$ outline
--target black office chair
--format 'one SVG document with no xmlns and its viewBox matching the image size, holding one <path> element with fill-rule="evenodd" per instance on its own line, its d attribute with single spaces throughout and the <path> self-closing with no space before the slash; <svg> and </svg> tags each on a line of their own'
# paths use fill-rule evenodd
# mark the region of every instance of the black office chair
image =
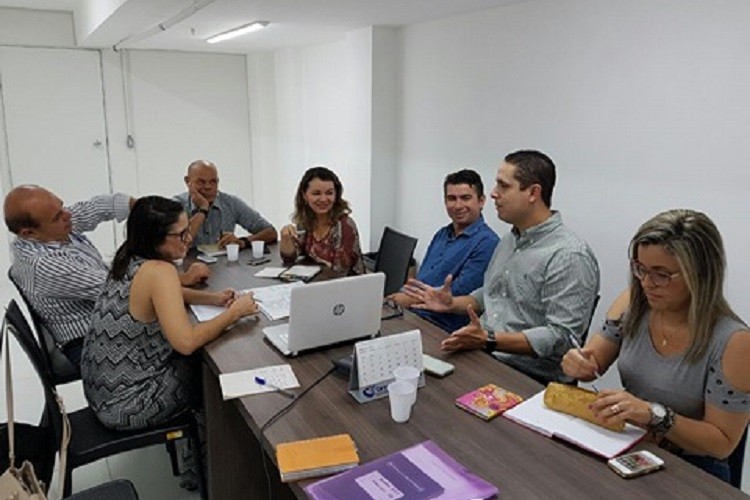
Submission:
<svg viewBox="0 0 750 500">
<path fill-rule="evenodd" d="M 383 233 L 375 261 L 374 272 L 382 272 L 386 275 L 386 279 L 384 291 L 385 296 L 398 292 L 406 281 L 411 260 L 417 243 L 417 239 L 401 233 L 391 228 L 386 226 Z"/>
<path fill-rule="evenodd" d="M 42 362 L 45 369 L 50 375 L 53 383 L 55 386 L 75 381 L 81 378 L 79 368 L 72 363 L 58 346 L 48 329 L 44 325 L 42 320 L 32 307 L 30 302 L 23 292 L 20 286 L 14 279 L 9 270 L 8 277 L 15 286 L 31 317 L 36 333 L 39 346 L 41 346 Z"/>
<path fill-rule="evenodd" d="M 194 450 L 200 450 L 197 422 L 192 412 L 187 411 L 166 424 L 153 428 L 129 431 L 119 431 L 106 428 L 101 424 L 91 408 L 88 407 L 68 414 L 71 426 L 71 439 L 68 450 L 64 497 L 71 495 L 72 471 L 76 468 L 116 454 L 157 444 L 171 443 L 186 436 L 190 440 Z M 45 422 L 53 431 L 58 448 L 62 434 L 63 420 L 58 409 L 55 387 L 41 360 L 42 353 L 34 338 L 29 325 L 15 300 L 11 300 L 6 311 L 6 320 L 10 330 L 26 353 L 40 379 L 45 395 Z M 198 475 L 198 484 L 201 498 L 205 500 L 207 496 L 201 453 L 196 451 L 195 456 Z"/>
<path fill-rule="evenodd" d="M 138 495 L 133 485 L 130 481 L 121 479 L 108 482 L 71 495 L 65 500 L 138 500 Z"/>
<path fill-rule="evenodd" d="M 746 426 L 740 441 L 734 451 L 729 456 L 727 460 L 730 470 L 730 484 L 739 489 L 741 489 L 743 471 L 743 467 L 745 455 L 748 430 Z"/>
<path fill-rule="evenodd" d="M 14 417 L 15 451 L 15 463 L 17 467 L 26 460 L 33 465 L 37 478 L 49 488 L 55 465 L 57 445 L 54 434 L 50 428 L 44 424 L 44 419 L 38 424 L 20 422 Z M 9 446 L 8 425 L 6 421 L 0 424 L 0 470 L 6 470 L 9 466 Z M 5 328 L 0 328 L 0 355 L 4 344 Z M 16 392 L 14 399 L 18 402 L 19 396 Z M 2 392 L 6 391 L 3 386 Z"/>
<path fill-rule="evenodd" d="M 590 331 L 596 309 L 600 300 L 600 296 L 598 293 L 594 301 L 591 309 L 586 327 L 582 336 L 581 342 L 581 346 L 584 346 L 587 340 L 588 335 Z"/>
</svg>

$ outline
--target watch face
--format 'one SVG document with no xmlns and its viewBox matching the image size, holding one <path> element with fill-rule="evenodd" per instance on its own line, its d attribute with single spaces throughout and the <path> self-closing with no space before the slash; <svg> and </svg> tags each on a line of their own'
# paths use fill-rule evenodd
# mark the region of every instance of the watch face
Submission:
<svg viewBox="0 0 750 500">
<path fill-rule="evenodd" d="M 663 420 L 666 416 L 666 410 L 664 406 L 660 404 L 653 403 L 650 408 L 652 415 L 652 422 L 657 423 Z"/>
</svg>

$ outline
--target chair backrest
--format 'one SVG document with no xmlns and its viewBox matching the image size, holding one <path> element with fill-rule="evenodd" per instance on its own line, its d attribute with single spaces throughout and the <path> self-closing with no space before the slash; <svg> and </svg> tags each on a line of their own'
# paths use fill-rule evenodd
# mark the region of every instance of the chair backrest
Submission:
<svg viewBox="0 0 750 500">
<path fill-rule="evenodd" d="M 71 382 L 80 379 L 80 371 L 67 357 L 57 345 L 52 335 L 44 325 L 42 319 L 35 311 L 22 289 L 9 271 L 8 276 L 9 280 L 14 284 L 30 315 L 35 329 L 44 367 L 50 375 L 55 385 Z"/>
<path fill-rule="evenodd" d="M 55 439 L 54 431 L 48 422 L 46 406 L 38 424 L 31 424 L 19 421 L 14 414 L 15 458 L 15 465 L 19 466 L 22 462 L 27 460 L 32 463 L 38 478 L 48 487 L 51 480 L 55 463 L 55 458 L 59 441 Z M 9 465 L 9 426 L 5 420 L 6 415 L 0 416 L 4 422 L 0 424 L 0 470 L 6 470 Z M 13 327 L 5 316 L 8 323 L 8 328 L 0 328 L 0 353 L 2 350 L 6 334 L 13 334 Z M 14 393 L 13 398 L 17 401 L 22 397 L 28 397 L 27 394 Z M 5 365 L 0 364 L 3 375 L 4 380 Z M 13 356 L 9 351 L 5 356 Z"/>
<path fill-rule="evenodd" d="M 594 301 L 589 315 L 588 322 L 583 332 L 581 341 L 581 345 L 585 345 L 588 335 L 589 331 L 590 331 L 593 319 L 596 309 L 600 300 L 600 296 L 598 293 Z"/>
<path fill-rule="evenodd" d="M 380 245 L 375 264 L 374 272 L 383 272 L 386 276 L 386 280 L 384 293 L 386 296 L 399 291 L 405 282 L 407 278 L 410 262 L 417 243 L 417 239 L 401 233 L 391 228 L 386 226 L 381 239 Z"/>
<path fill-rule="evenodd" d="M 45 368 L 42 352 L 34 337 L 32 330 L 16 301 L 12 299 L 7 307 L 5 315 L 9 332 L 13 335 L 27 356 L 32 366 L 40 379 L 45 398 L 45 411 L 41 426 L 51 426 L 55 438 L 55 442 L 59 445 L 63 430 L 63 424 L 57 401 L 57 395 L 52 377 Z"/>
</svg>

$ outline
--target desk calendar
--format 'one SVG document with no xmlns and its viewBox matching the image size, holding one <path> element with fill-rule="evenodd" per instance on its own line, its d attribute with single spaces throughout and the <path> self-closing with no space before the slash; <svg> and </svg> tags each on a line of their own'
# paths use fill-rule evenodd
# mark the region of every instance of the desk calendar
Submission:
<svg viewBox="0 0 750 500">
<path fill-rule="evenodd" d="M 414 330 L 403 333 L 357 342 L 355 346 L 352 366 L 350 374 L 349 392 L 358 402 L 363 403 L 387 396 L 387 385 L 393 381 L 393 371 L 400 366 L 412 366 L 422 371 L 422 347 L 421 334 L 419 330 Z M 424 384 L 424 374 L 421 374 L 419 384 L 421 388 Z"/>
</svg>

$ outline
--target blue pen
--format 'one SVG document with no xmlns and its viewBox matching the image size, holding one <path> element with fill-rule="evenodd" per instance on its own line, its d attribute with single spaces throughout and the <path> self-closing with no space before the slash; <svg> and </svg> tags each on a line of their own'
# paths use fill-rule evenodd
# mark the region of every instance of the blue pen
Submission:
<svg viewBox="0 0 750 500">
<path fill-rule="evenodd" d="M 568 334 L 569 338 L 571 342 L 581 356 L 585 358 L 584 353 L 583 355 L 582 349 L 576 338 L 572 334 Z M 601 377 L 597 370 L 593 372 L 597 380 L 601 380 Z M 592 383 L 591 385 L 594 391 L 594 392 L 598 393 L 599 391 L 596 386 Z"/>
<path fill-rule="evenodd" d="M 283 395 L 291 399 L 295 398 L 295 394 L 287 390 L 281 388 L 275 385 L 268 382 L 263 378 L 255 375 L 254 379 L 257 384 L 273 389 Z"/>
</svg>

